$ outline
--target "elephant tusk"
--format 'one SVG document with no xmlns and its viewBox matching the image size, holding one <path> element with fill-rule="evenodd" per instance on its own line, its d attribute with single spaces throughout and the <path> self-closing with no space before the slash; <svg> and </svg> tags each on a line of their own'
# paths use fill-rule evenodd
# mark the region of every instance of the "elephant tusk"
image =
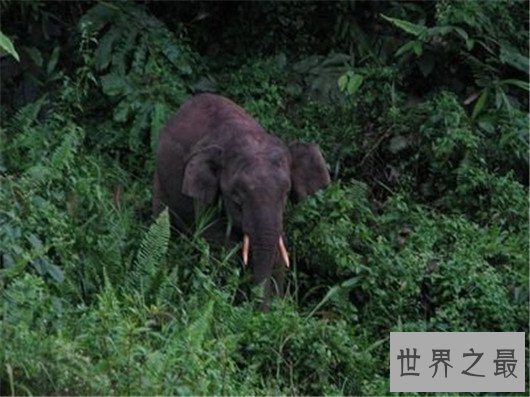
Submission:
<svg viewBox="0 0 530 397">
<path fill-rule="evenodd" d="M 279 242 L 279 247 L 281 255 L 286 267 L 289 268 L 290 265 L 289 260 L 288 252 L 287 251 L 283 240 L 281 236 L 280 235 Z"/>
<path fill-rule="evenodd" d="M 248 263 L 248 259 L 250 243 L 249 237 L 246 233 L 244 236 L 243 243 L 242 252 L 243 260 L 245 267 Z"/>
</svg>

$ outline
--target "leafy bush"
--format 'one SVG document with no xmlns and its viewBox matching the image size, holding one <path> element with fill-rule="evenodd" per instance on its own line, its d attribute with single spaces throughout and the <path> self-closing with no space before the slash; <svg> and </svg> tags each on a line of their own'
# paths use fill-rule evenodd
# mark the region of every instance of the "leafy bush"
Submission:
<svg viewBox="0 0 530 397">
<path fill-rule="evenodd" d="M 495 95 L 495 104 L 497 108 L 504 107 L 511 111 L 514 105 L 519 106 L 528 104 L 524 90 L 529 92 L 528 75 L 528 39 L 528 30 L 523 28 L 524 24 L 522 18 L 528 7 L 522 2 L 492 2 L 485 4 L 443 1 L 437 3 L 435 17 L 436 25 L 431 27 L 383 15 L 384 18 L 415 38 L 407 42 L 396 51 L 396 55 L 401 57 L 400 62 L 409 62 L 414 58 L 423 77 L 434 76 L 461 94 L 468 95 L 467 103 L 476 101 L 473 110 L 473 119 L 479 115 L 491 96 Z M 462 63 L 454 65 L 455 59 L 463 59 Z M 473 78 L 469 82 L 469 73 Z M 475 91 L 480 88 L 480 95 Z"/>
<path fill-rule="evenodd" d="M 125 124 L 128 128 L 128 136 L 101 136 L 110 148 L 120 144 L 134 151 L 142 151 L 146 141 L 146 131 L 152 150 L 156 149 L 159 131 L 172 111 L 186 98 L 193 80 L 194 69 L 197 65 L 196 55 L 187 44 L 183 32 L 175 33 L 168 30 L 164 24 L 140 8 L 123 3 L 119 4 L 100 3 L 88 10 L 79 22 L 81 34 L 88 37 L 97 44 L 88 55 L 89 65 L 99 77 L 98 81 L 104 94 L 110 97 L 113 120 L 118 124 Z"/>
</svg>

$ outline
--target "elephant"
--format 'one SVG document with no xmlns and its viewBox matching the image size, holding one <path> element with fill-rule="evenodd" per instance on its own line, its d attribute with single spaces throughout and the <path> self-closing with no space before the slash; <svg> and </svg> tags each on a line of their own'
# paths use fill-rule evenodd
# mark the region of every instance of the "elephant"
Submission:
<svg viewBox="0 0 530 397">
<path fill-rule="evenodd" d="M 242 108 L 226 97 L 211 93 L 201 93 L 185 101 L 160 132 L 153 183 L 153 212 L 156 217 L 166 205 L 169 209 L 172 226 L 181 231 L 189 230 L 196 217 L 197 208 L 206 208 L 218 202 L 220 197 L 227 218 L 231 225 L 231 236 L 243 240 L 242 249 L 243 264 L 247 266 L 250 260 L 252 267 L 252 284 L 263 286 L 264 294 L 261 309 L 265 311 L 269 310 L 271 297 L 284 294 L 284 268 L 290 266 L 283 226 L 283 216 L 288 199 L 298 202 L 330 183 L 330 177 L 327 166 L 318 145 L 302 143 L 285 144 L 281 139 L 266 132 L 264 128 Z"/>
</svg>

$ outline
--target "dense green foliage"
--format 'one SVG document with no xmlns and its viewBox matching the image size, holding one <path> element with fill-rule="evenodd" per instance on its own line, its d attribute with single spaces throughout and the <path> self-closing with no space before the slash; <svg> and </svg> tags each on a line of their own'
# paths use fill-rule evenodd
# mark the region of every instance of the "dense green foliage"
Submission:
<svg viewBox="0 0 530 397">
<path fill-rule="evenodd" d="M 528 3 L 521 1 L 441 1 L 435 2 L 164 2 L 0 2 L 2 25 L 1 48 L 20 57 L 2 56 L 2 121 L 0 135 L 0 286 L 2 295 L 0 384 L 3 394 L 186 394 L 389 395 L 388 346 L 389 331 L 528 331 Z M 289 207 L 285 222 L 294 268 L 289 274 L 287 298 L 275 301 L 271 313 L 256 312 L 236 246 L 227 248 L 208 243 L 200 235 L 171 237 L 167 211 L 157 219 L 150 218 L 151 180 L 158 132 L 171 113 L 192 93 L 209 89 L 231 97 L 283 140 L 319 143 L 330 166 L 333 184 L 306 201 Z"/>
</svg>

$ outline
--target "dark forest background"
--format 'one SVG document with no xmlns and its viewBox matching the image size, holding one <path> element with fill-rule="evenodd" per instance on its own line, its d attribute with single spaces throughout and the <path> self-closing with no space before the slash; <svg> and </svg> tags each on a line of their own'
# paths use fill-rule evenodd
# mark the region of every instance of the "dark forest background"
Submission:
<svg viewBox="0 0 530 397">
<path fill-rule="evenodd" d="M 528 137 L 528 1 L 393 1 L 293 2 L 1 1 L 0 286 L 2 296 L 0 394 L 137 395 L 283 394 L 296 395 L 389 395 L 389 331 L 528 331 Z M 288 210 L 286 226 L 293 263 L 286 300 L 276 300 L 270 314 L 257 312 L 240 264 L 238 246 L 229 249 L 206 242 L 199 234 L 171 239 L 167 213 L 153 220 L 150 211 L 154 151 L 160 127 L 187 97 L 202 90 L 223 93 L 248 110 L 263 126 L 286 141 L 318 142 L 324 152 L 333 180 L 331 186 Z"/>
</svg>

